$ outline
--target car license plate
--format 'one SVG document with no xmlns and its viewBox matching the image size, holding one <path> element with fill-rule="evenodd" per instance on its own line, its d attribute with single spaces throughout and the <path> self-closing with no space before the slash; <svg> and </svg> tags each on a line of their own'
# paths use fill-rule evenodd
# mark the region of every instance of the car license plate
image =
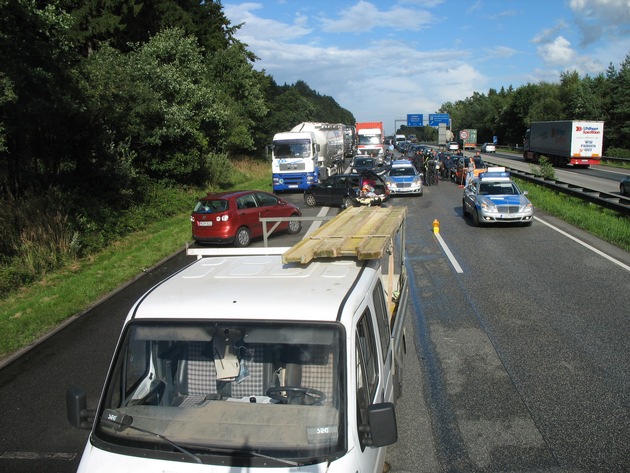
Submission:
<svg viewBox="0 0 630 473">
<path fill-rule="evenodd" d="M 295 184 L 294 185 L 290 185 L 287 187 L 292 188 L 296 188 L 299 186 Z"/>
<path fill-rule="evenodd" d="M 213 222 L 211 221 L 202 221 L 198 222 L 199 226 L 212 226 Z"/>
</svg>

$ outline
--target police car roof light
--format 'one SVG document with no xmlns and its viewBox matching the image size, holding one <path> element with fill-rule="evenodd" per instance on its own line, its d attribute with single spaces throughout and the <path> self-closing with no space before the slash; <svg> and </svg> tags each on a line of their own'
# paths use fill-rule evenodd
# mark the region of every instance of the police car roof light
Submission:
<svg viewBox="0 0 630 473">
<path fill-rule="evenodd" d="M 510 178 L 510 173 L 505 171 L 501 172 L 488 172 L 480 173 L 479 175 L 479 179 L 481 180 L 485 179 Z"/>
</svg>

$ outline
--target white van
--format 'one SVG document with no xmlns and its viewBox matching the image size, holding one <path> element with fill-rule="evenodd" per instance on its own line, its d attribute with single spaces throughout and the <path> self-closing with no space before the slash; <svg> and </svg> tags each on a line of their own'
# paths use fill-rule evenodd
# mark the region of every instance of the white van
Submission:
<svg viewBox="0 0 630 473">
<path fill-rule="evenodd" d="M 240 249 L 240 255 L 205 257 L 206 250 L 189 251 L 199 259 L 151 289 L 136 302 L 125 321 L 97 411 L 87 411 L 83 391 L 71 387 L 67 393 L 68 417 L 71 425 L 92 429 L 78 472 L 152 472 L 161 471 L 231 473 L 260 472 L 382 472 L 385 459 L 385 446 L 397 440 L 394 404 L 401 391 L 402 367 L 405 346 L 403 325 L 408 293 L 404 263 L 404 208 L 359 207 L 347 209 L 293 248 Z M 358 236 L 365 227 L 372 227 L 371 236 Z M 344 230 L 349 238 L 339 238 Z"/>
</svg>

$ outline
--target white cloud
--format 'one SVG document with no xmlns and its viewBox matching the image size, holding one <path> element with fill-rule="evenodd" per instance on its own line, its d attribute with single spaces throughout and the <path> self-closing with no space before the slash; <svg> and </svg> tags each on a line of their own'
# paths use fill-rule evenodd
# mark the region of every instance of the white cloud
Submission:
<svg viewBox="0 0 630 473">
<path fill-rule="evenodd" d="M 342 12 L 338 19 L 322 18 L 323 30 L 327 32 L 336 32 L 340 33 L 357 32 L 365 32 L 377 28 L 418 31 L 433 22 L 433 17 L 428 11 L 405 8 L 396 5 L 387 10 L 379 10 L 375 4 L 361 0 L 348 9 Z"/>
<path fill-rule="evenodd" d="M 495 46 L 492 48 L 486 48 L 487 54 L 486 52 L 486 57 L 491 58 L 508 58 L 518 54 L 518 50 L 510 47 L 504 46 Z"/>
<path fill-rule="evenodd" d="M 627 0 L 569 0 L 569 8 L 577 15 L 587 20 L 601 21 L 605 24 L 612 25 L 622 25 L 627 28 L 630 23 L 630 2 Z"/>
<path fill-rule="evenodd" d="M 556 8 L 556 15 L 539 22 L 530 20 L 542 18 L 529 4 L 519 4 L 519 9 L 501 9 L 505 1 L 481 0 L 473 4 L 474 13 L 465 17 L 448 2 L 441 0 L 351 0 L 340 8 L 330 8 L 309 2 L 288 2 L 277 9 L 279 1 L 255 2 L 224 5 L 224 11 L 232 24 L 246 23 L 236 34 L 260 60 L 254 66 L 264 70 L 280 84 L 302 80 L 319 93 L 332 96 L 339 104 L 352 112 L 358 121 L 383 120 L 387 133 L 393 133 L 394 120 L 406 118 L 406 113 L 433 114 L 443 103 L 463 100 L 476 92 L 485 93 L 491 88 L 496 89 L 541 81 L 557 82 L 563 71 L 571 70 L 593 75 L 603 72 L 611 61 L 616 67 L 630 50 L 630 35 L 613 37 L 610 32 L 619 33 L 626 25 L 618 21 L 614 30 L 601 11 L 596 15 L 591 10 L 606 3 L 622 6 L 620 0 L 569 0 L 572 9 Z M 608 34 L 609 40 L 580 48 L 576 25 L 579 19 L 597 35 Z M 541 25 L 541 30 L 528 42 L 529 31 L 518 30 L 524 22 Z M 485 23 L 479 30 L 480 17 L 486 21 L 492 17 L 496 20 L 494 30 Z M 466 28 L 474 29 L 472 36 Z"/>
<path fill-rule="evenodd" d="M 626 0 L 569 0 L 569 6 L 575 16 L 575 21 L 581 33 L 582 39 L 581 44 L 586 46 L 595 42 L 601 38 L 620 38 L 627 37 L 630 32 L 630 1 Z"/>
<path fill-rule="evenodd" d="M 244 23 L 239 32 L 239 37 L 242 35 L 252 37 L 282 40 L 286 41 L 303 37 L 311 33 L 312 29 L 307 27 L 307 18 L 301 15 L 296 15 L 295 20 L 293 24 L 289 24 L 256 16 L 253 12 L 262 8 L 262 5 L 258 3 L 244 3 L 236 5 L 224 5 L 224 13 L 233 25 Z"/>
<path fill-rule="evenodd" d="M 495 20 L 503 18 L 507 18 L 522 15 L 522 11 L 518 11 L 513 9 L 509 9 L 507 10 L 503 10 L 489 16 L 490 19 Z"/>
<path fill-rule="evenodd" d="M 560 35 L 553 41 L 538 47 L 537 49 L 538 53 L 544 61 L 544 62 L 550 66 L 564 66 L 570 64 L 575 58 L 575 53 L 571 48 L 570 42 Z"/>
<path fill-rule="evenodd" d="M 541 31 L 537 34 L 531 40 L 534 44 L 547 43 L 553 41 L 556 35 L 561 31 L 567 28 L 568 26 L 566 22 L 560 19 L 553 27 L 545 29 Z"/>
</svg>

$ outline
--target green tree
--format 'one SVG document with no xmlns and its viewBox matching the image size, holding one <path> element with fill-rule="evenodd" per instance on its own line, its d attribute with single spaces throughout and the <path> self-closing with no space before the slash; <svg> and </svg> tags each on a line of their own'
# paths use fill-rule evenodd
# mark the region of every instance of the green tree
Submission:
<svg viewBox="0 0 630 473">
<path fill-rule="evenodd" d="M 208 56 L 209 63 L 210 79 L 217 86 L 215 90 L 218 96 L 223 103 L 226 111 L 226 138 L 224 143 L 220 146 L 221 150 L 232 154 L 253 151 L 261 138 L 257 124 L 262 121 L 268 111 L 263 88 L 266 84 L 263 73 L 255 71 L 248 59 L 247 53 L 243 45 L 237 43 L 223 50 L 214 52 Z"/>
<path fill-rule="evenodd" d="M 610 121 L 605 125 L 606 129 L 605 134 L 609 146 L 626 149 L 630 149 L 630 52 L 621 64 L 618 71 L 609 75 L 610 85 L 610 103 L 611 107 L 610 114 Z"/>
<path fill-rule="evenodd" d="M 65 34 L 71 19 L 51 5 L 38 9 L 34 1 L 24 0 L 1 0 L 0 5 L 0 69 L 0 145 L 0 186 L 14 195 L 19 195 L 31 189 L 48 187 L 55 183 L 77 149 L 81 136 L 75 129 L 83 122 L 82 100 L 75 76 L 77 59 Z"/>
<path fill-rule="evenodd" d="M 69 36 L 79 45 L 83 54 L 88 55 L 105 44 L 127 53 L 134 44 L 148 42 L 154 35 L 168 28 L 180 28 L 188 35 L 194 35 L 202 47 L 208 52 L 219 51 L 239 42 L 233 36 L 239 26 L 232 26 L 223 13 L 222 4 L 217 1 L 173 0 L 153 0 L 149 2 L 138 0 L 60 0 L 60 5 L 76 20 Z M 248 58 L 253 61 L 254 55 L 247 51 Z"/>
<path fill-rule="evenodd" d="M 599 109 L 599 101 L 592 86 L 592 80 L 588 75 L 582 79 L 576 71 L 566 72 L 561 74 L 559 99 L 564 106 L 564 116 L 569 119 L 593 120 L 600 116 Z"/>
<path fill-rule="evenodd" d="M 273 98 L 270 104 L 270 112 L 267 119 L 269 124 L 269 131 L 272 136 L 275 133 L 289 130 L 299 123 L 307 121 L 314 121 L 316 116 L 314 105 L 305 97 L 299 93 L 298 89 L 294 87 L 287 87 L 280 89 L 282 91 Z"/>
<path fill-rule="evenodd" d="M 105 46 L 88 59 L 86 83 L 91 84 L 88 97 L 103 130 L 103 149 L 118 149 L 121 144 L 128 143 L 133 161 L 133 168 L 150 178 L 187 184 L 198 183 L 203 177 L 203 164 L 207 152 L 223 149 L 227 144 L 228 132 L 227 127 L 230 111 L 222 97 L 221 86 L 213 80 L 211 71 L 194 37 L 186 36 L 180 29 L 171 29 L 158 34 L 144 45 L 139 45 L 127 55 Z"/>
</svg>

